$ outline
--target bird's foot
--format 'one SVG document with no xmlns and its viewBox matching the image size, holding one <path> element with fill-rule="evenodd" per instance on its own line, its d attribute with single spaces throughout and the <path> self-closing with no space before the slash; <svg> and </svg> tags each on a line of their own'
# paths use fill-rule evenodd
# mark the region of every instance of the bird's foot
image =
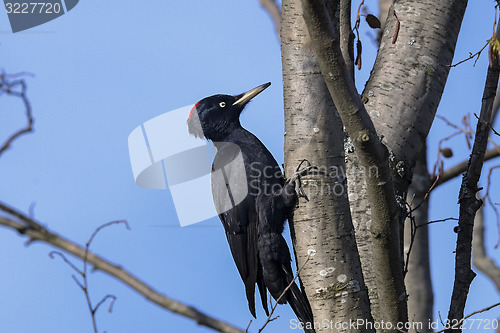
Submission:
<svg viewBox="0 0 500 333">
<path fill-rule="evenodd" d="M 296 170 L 292 175 L 288 181 L 290 184 L 294 182 L 295 188 L 295 192 L 297 193 L 298 197 L 302 197 L 309 201 L 309 200 L 302 186 L 301 179 L 301 177 L 308 175 L 314 174 L 318 174 L 320 169 L 316 166 L 311 165 L 311 163 L 307 160 L 305 159 L 301 161 Z M 304 162 L 306 162 L 307 166 L 301 169 L 301 167 Z"/>
</svg>

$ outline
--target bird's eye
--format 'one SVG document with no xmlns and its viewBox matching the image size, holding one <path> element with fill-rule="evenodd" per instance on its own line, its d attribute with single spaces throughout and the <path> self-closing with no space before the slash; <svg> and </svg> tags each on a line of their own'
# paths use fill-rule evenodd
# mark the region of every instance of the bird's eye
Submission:
<svg viewBox="0 0 500 333">
<path fill-rule="evenodd" d="M 221 108 L 224 108 L 226 104 L 225 102 L 220 102 L 219 105 Z"/>
</svg>

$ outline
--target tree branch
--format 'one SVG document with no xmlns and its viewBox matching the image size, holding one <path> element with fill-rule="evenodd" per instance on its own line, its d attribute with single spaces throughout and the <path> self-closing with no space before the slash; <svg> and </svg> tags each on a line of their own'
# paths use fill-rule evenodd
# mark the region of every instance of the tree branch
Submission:
<svg viewBox="0 0 500 333">
<path fill-rule="evenodd" d="M 495 285 L 498 291 L 500 292 L 500 269 L 491 258 L 487 255 L 485 247 L 485 241 L 484 237 L 485 233 L 484 220 L 483 208 L 478 210 L 476 215 L 474 225 L 472 245 L 473 253 L 473 263 L 475 267 L 489 278 Z"/>
<path fill-rule="evenodd" d="M 439 181 L 436 185 L 436 187 L 443 184 L 448 181 L 460 175 L 466 171 L 468 166 L 469 160 L 465 160 L 450 168 L 444 171 L 442 175 L 439 177 Z M 490 149 L 485 152 L 484 161 L 488 161 L 489 160 L 500 156 L 500 152 L 496 149 Z"/>
<path fill-rule="evenodd" d="M 345 62 L 348 70 L 354 81 L 354 34 L 352 30 L 351 23 L 351 0 L 345 0 L 340 2 L 339 17 L 340 48 Z"/>
<path fill-rule="evenodd" d="M 0 202 L 0 209 L 12 217 L 0 216 L 0 224 L 15 231 L 29 238 L 28 244 L 36 241 L 40 241 L 49 244 L 81 259 L 86 258 L 87 262 L 93 265 L 96 270 L 100 270 L 122 282 L 143 296 L 148 300 L 167 310 L 188 318 L 194 320 L 197 324 L 208 327 L 220 332 L 231 333 L 243 333 L 244 331 L 225 322 L 214 318 L 194 308 L 164 295 L 154 289 L 118 265 L 114 264 L 99 256 L 89 251 L 85 248 L 51 231 L 21 212 L 5 204 Z"/>
<path fill-rule="evenodd" d="M 480 116 L 477 125 L 476 134 L 467 170 L 463 177 L 459 198 L 460 209 L 455 262 L 455 277 L 452 295 L 448 317 L 449 323 L 463 318 L 465 305 L 470 285 L 476 274 L 471 270 L 471 259 L 472 239 L 474 220 L 477 211 L 483 203 L 482 200 L 476 198 L 476 194 L 479 190 L 478 183 L 484 161 L 485 153 L 488 142 L 488 138 L 490 129 L 488 125 L 491 122 L 493 110 L 492 110 L 498 84 L 499 74 L 499 67 L 496 63 L 493 67 L 488 67 L 487 76 L 482 101 Z M 454 329 L 446 329 L 447 333 L 454 331 L 461 332 L 460 328 Z"/>
<path fill-rule="evenodd" d="M 399 225 L 399 212 L 394 193 L 394 189 L 388 162 L 388 151 L 381 143 L 370 118 L 361 100 L 345 63 L 340 49 L 339 34 L 327 13 L 325 3 L 320 0 L 302 0 L 304 16 L 311 39 L 313 48 L 318 59 L 323 77 L 344 125 L 352 139 L 361 163 L 365 170 L 378 170 L 373 174 L 367 175 L 366 179 L 373 220 L 371 228 L 375 263 L 380 269 L 376 282 L 380 301 L 381 315 L 383 320 L 394 324 L 407 321 L 407 314 L 406 295 L 403 280 L 403 268 L 401 256 Z M 339 1 L 334 1 L 333 5 L 339 5 Z"/>
<path fill-rule="evenodd" d="M 275 0 L 260 0 L 259 2 L 262 7 L 263 7 L 265 11 L 267 11 L 271 18 L 275 28 L 278 38 L 280 38 L 281 22 L 281 11 L 278 5 Z"/>
<path fill-rule="evenodd" d="M 21 99 L 25 107 L 26 119 L 27 117 L 27 123 L 25 127 L 20 129 L 9 137 L 7 139 L 0 148 L 0 155 L 10 148 L 12 142 L 22 135 L 30 132 L 33 130 L 33 126 L 34 120 L 32 116 L 32 111 L 31 106 L 26 94 L 27 87 L 25 81 L 23 80 L 8 81 L 7 77 L 16 77 L 20 75 L 24 75 L 26 73 L 14 74 L 8 74 L 2 73 L 0 76 L 0 95 L 4 93 L 11 96 L 17 97 Z M 17 92 L 19 86 L 21 90 Z"/>
<path fill-rule="evenodd" d="M 451 64 L 467 1 L 461 0 L 433 2 L 414 0 L 397 0 L 389 12 L 376 60 L 372 72 L 363 92 L 363 100 L 378 133 L 391 154 L 390 166 L 393 171 L 393 181 L 396 194 L 404 198 L 412 178 L 412 170 L 418 154 L 429 132 L 446 83 L 450 68 L 439 64 Z M 392 38 L 398 29 L 397 42 Z M 440 27 L 431 29 L 427 27 Z"/>
</svg>

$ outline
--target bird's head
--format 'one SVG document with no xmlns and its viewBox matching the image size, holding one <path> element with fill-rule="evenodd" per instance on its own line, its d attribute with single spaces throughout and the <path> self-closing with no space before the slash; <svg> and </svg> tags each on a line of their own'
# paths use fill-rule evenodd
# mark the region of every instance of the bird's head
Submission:
<svg viewBox="0 0 500 333">
<path fill-rule="evenodd" d="M 193 134 L 197 137 L 206 138 L 215 141 L 221 140 L 236 128 L 240 126 L 239 117 L 244 108 L 249 101 L 265 89 L 270 86 L 269 82 L 243 93 L 235 96 L 229 95 L 224 95 L 220 94 L 207 97 L 195 104 L 191 111 L 187 121 L 189 133 Z"/>
</svg>

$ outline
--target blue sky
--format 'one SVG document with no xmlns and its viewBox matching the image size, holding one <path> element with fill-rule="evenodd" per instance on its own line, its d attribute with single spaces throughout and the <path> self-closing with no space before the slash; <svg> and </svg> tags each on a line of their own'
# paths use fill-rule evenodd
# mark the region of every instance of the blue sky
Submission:
<svg viewBox="0 0 500 333">
<path fill-rule="evenodd" d="M 146 190 L 135 185 L 128 156 L 127 139 L 130 132 L 145 121 L 173 109 L 194 103 L 203 97 L 218 93 L 237 94 L 270 80 L 273 85 L 252 102 L 242 117 L 242 123 L 262 140 L 281 164 L 283 160 L 283 126 L 280 46 L 269 18 L 256 1 L 187 1 L 183 2 L 93 1 L 81 1 L 71 12 L 41 26 L 12 35 L 6 13 L 0 12 L 0 65 L 7 73 L 32 72 L 36 77 L 27 79 L 35 121 L 35 132 L 18 140 L 0 159 L 0 199 L 24 211 L 34 202 L 34 216 L 53 230 L 81 244 L 85 243 L 96 227 L 111 220 L 126 219 L 132 230 L 119 225 L 103 230 L 92 243 L 92 250 L 127 269 L 160 291 L 243 328 L 247 326 L 250 319 L 242 284 L 232 261 L 220 222 L 215 218 L 187 228 L 180 228 L 168 191 Z M 0 332 L 90 332 L 92 328 L 84 296 L 71 278 L 72 270 L 60 260 L 49 258 L 50 247 L 37 243 L 25 248 L 24 239 L 5 229 L 0 229 L 0 242 L 4 255 L 0 257 Z M 106 294 L 115 294 L 118 299 L 111 314 L 101 310 L 97 316 L 100 330 L 110 332 L 209 332 L 190 321 L 160 309 L 118 282 L 97 271 L 90 275 L 91 296 L 95 302 Z M 452 69 L 438 113 L 458 124 L 465 113 L 479 112 L 487 62 L 485 53 L 474 68 L 471 61 Z M 456 235 L 451 222 L 431 226 L 432 264 L 436 300 L 435 311 L 446 317 L 452 286 Z M 469 4 L 455 58 L 460 60 L 477 51 L 491 35 L 493 20 L 493 1 L 474 1 Z M 458 199 L 459 179 L 439 188 L 431 195 L 431 218 L 458 217 Z M 22 105 L 18 100 L 1 97 L 0 102 L 0 141 L 25 123 Z M 498 293 L 480 274 L 473 282 L 466 314 L 498 302 Z M 362 90 L 375 54 L 370 39 L 375 33 L 363 31 L 364 68 L 357 76 L 358 87 Z M 437 120 L 429 136 L 429 164 L 435 162 L 437 140 L 454 131 Z M 267 332 L 287 332 L 292 314 L 288 307 L 280 306 L 277 313 L 281 317 L 266 328 Z M 444 164 L 451 166 L 467 157 L 463 138 L 449 142 L 456 155 Z M 487 211 L 488 249 L 498 259 L 498 251 L 493 249 L 497 236 L 492 213 Z M 258 319 L 251 326 L 255 332 L 265 320 L 264 311 L 258 311 Z M 493 310 L 476 318 L 496 318 L 500 310 Z M 376 14 L 375 1 L 366 2 Z"/>
</svg>

